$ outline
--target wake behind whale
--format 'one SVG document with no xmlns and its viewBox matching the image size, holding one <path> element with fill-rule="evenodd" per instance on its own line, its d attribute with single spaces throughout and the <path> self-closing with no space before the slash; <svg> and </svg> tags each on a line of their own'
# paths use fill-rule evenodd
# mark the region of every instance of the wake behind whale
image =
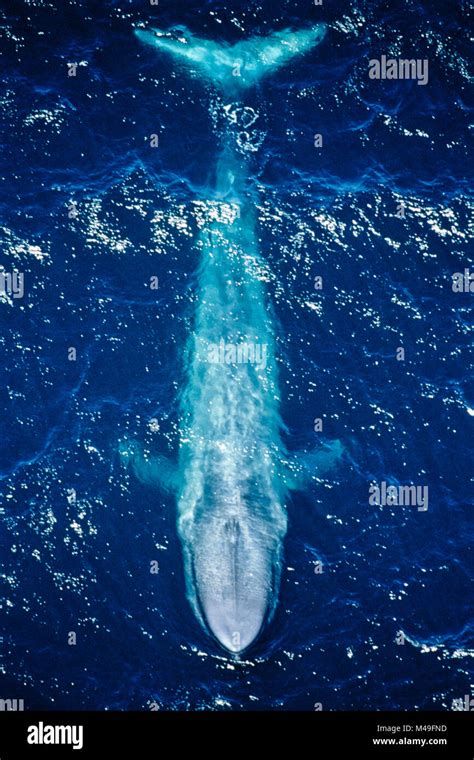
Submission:
<svg viewBox="0 0 474 760">
<path fill-rule="evenodd" d="M 214 204 L 196 245 L 200 253 L 195 321 L 187 352 L 187 381 L 181 395 L 181 438 L 178 473 L 171 478 L 162 458 L 152 459 L 143 456 L 138 445 L 125 444 L 121 451 L 132 459 L 137 475 L 145 482 L 172 481 L 177 492 L 178 528 L 183 545 L 188 599 L 201 623 L 229 652 L 238 653 L 250 647 L 273 614 L 277 600 L 281 570 L 282 543 L 287 527 L 285 504 L 289 488 L 295 485 L 283 463 L 289 463 L 281 437 L 278 382 L 275 355 L 274 323 L 265 290 L 265 269 L 258 246 L 253 196 L 248 181 L 251 164 L 239 141 L 239 118 L 250 110 L 235 104 L 248 88 L 298 54 L 306 53 L 324 37 L 323 26 L 299 31 L 284 30 L 263 38 L 254 38 L 232 46 L 194 38 L 185 30 L 168 34 L 155 30 L 135 30 L 140 40 L 172 56 L 223 91 L 233 102 L 223 106 L 228 125 L 221 136 L 212 194 L 218 201 L 218 213 Z M 322 454 L 327 462 L 340 454 L 337 444 Z"/>
</svg>

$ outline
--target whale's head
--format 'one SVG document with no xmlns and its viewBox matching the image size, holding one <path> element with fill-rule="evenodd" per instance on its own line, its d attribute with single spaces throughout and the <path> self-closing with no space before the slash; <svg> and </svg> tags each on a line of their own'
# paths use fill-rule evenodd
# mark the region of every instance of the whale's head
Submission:
<svg viewBox="0 0 474 760">
<path fill-rule="evenodd" d="M 277 590 L 278 564 L 275 560 L 275 547 L 263 527 L 236 515 L 228 514 L 207 521 L 197 526 L 193 549 L 193 583 L 200 615 L 211 634 L 227 650 L 235 654 L 242 653 L 256 640 L 273 610 Z"/>
</svg>

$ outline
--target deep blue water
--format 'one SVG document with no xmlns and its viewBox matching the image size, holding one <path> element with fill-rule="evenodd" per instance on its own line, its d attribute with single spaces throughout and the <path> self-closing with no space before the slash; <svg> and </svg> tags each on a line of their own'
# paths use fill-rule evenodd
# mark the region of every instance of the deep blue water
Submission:
<svg viewBox="0 0 474 760">
<path fill-rule="evenodd" d="M 134 2 L 27 1 L 1 4 L 1 266 L 25 274 L 24 298 L 0 300 L 1 339 L 1 656 L 0 697 L 24 698 L 26 708 L 160 709 L 315 709 L 451 709 L 474 690 L 472 475 L 472 294 L 452 292 L 452 274 L 472 266 L 472 127 L 468 72 L 467 3 L 340 0 L 316 7 L 307 0 L 272 2 Z M 254 159 L 261 250 L 269 268 L 268 296 L 277 320 L 282 415 L 290 452 L 309 452 L 323 440 L 339 438 L 345 446 L 344 463 L 291 498 L 280 604 L 267 632 L 241 662 L 228 657 L 201 629 L 186 600 L 174 498 L 140 484 L 119 462 L 118 443 L 126 434 L 174 458 L 179 436 L 178 394 L 185 377 L 184 348 L 195 308 L 199 201 L 209 197 L 208 179 L 216 154 L 217 94 L 137 42 L 131 25 L 140 21 L 164 28 L 182 24 L 204 37 L 235 41 L 243 37 L 321 20 L 328 23 L 328 33 L 319 48 L 272 76 L 245 100 L 257 113 L 264 140 Z M 429 83 L 370 80 L 367 61 L 383 54 L 429 60 Z M 428 512 L 408 506 L 376 507 L 367 502 L 370 482 L 429 485 Z M 312 430 L 316 416 L 325 420 L 322 434 Z M 160 278 L 157 292 L 146 286 L 153 274 Z M 159 134 L 159 149 L 149 148 L 149 135 Z M 315 133 L 323 134 L 323 148 L 314 148 Z M 79 63 L 75 77 L 67 76 L 70 62 Z M 314 277 L 323 276 L 323 290 L 314 290 Z M 76 347 L 77 361 L 68 361 L 68 348 Z M 159 562 L 158 574 L 148 572 L 153 559 Z M 405 361 L 396 360 L 397 348 L 405 348 Z M 406 635 L 405 645 L 395 643 L 400 630 Z M 403 200 L 405 217 L 395 215 Z"/>
</svg>

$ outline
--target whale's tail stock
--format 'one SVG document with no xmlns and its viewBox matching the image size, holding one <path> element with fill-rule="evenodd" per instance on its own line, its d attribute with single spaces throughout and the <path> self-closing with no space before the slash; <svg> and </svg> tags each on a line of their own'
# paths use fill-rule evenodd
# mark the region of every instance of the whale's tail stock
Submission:
<svg viewBox="0 0 474 760">
<path fill-rule="evenodd" d="M 225 91 L 248 88 L 283 66 L 295 57 L 308 52 L 323 39 L 325 32 L 325 25 L 320 24 L 296 31 L 289 29 L 278 31 L 264 37 L 252 37 L 234 44 L 222 43 L 195 37 L 184 28 L 167 32 L 156 29 L 135 28 L 135 33 L 141 41 L 173 56 L 205 78 Z"/>
</svg>

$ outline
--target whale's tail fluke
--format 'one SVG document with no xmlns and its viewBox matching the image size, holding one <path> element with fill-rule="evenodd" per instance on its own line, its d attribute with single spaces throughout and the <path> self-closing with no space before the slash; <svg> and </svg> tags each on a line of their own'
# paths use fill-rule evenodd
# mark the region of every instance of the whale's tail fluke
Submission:
<svg viewBox="0 0 474 760">
<path fill-rule="evenodd" d="M 321 41 L 325 33 L 325 28 L 323 24 L 318 25 L 296 31 L 289 29 L 275 32 L 265 37 L 254 37 L 232 44 L 220 43 L 195 37 L 185 29 L 168 33 L 155 29 L 135 29 L 136 36 L 143 42 L 172 55 L 206 78 L 226 91 L 249 87 L 257 83 L 260 79 L 282 67 L 293 58 L 309 51 Z"/>
</svg>

